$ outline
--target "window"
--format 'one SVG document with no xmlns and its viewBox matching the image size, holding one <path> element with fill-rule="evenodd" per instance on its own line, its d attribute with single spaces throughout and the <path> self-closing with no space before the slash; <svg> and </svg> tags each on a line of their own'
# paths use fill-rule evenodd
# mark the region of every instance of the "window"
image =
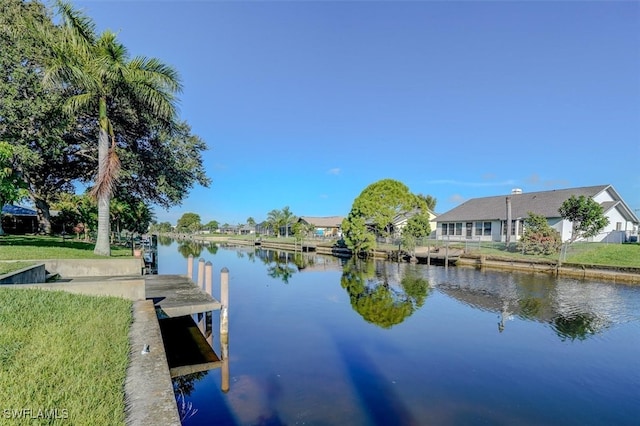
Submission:
<svg viewBox="0 0 640 426">
<path fill-rule="evenodd" d="M 622 223 L 620 222 L 616 222 L 616 231 L 621 231 L 622 229 Z"/>
<path fill-rule="evenodd" d="M 455 226 L 455 235 L 457 235 L 461 236 L 462 234 L 462 223 L 456 223 Z"/>
<path fill-rule="evenodd" d="M 478 236 L 482 236 L 483 234 L 483 222 L 476 222 L 475 225 L 476 229 L 475 230 L 475 235 Z"/>
<path fill-rule="evenodd" d="M 484 222 L 484 228 L 483 235 L 487 236 L 491 236 L 492 232 L 491 227 L 491 222 Z"/>
</svg>

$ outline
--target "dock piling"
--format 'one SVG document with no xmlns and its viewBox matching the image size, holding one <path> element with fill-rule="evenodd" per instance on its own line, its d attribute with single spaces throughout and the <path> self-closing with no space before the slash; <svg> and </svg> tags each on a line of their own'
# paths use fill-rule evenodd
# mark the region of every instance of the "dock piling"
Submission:
<svg viewBox="0 0 640 426">
<path fill-rule="evenodd" d="M 193 277 L 193 263 L 194 259 L 193 255 L 190 254 L 188 257 L 187 271 L 187 275 L 192 281 Z"/>
<path fill-rule="evenodd" d="M 213 274 L 212 267 L 212 263 L 208 260 L 205 264 L 205 287 L 204 289 L 207 294 L 212 295 L 212 283 L 213 279 L 212 274 Z"/>
<path fill-rule="evenodd" d="M 205 265 L 205 260 L 202 258 L 199 259 L 198 268 L 198 275 L 197 284 L 200 289 L 204 289 L 204 279 L 205 271 L 204 273 Z"/>
<path fill-rule="evenodd" d="M 229 292 L 228 286 L 229 282 L 229 271 L 225 266 L 221 271 L 221 278 L 220 283 L 221 287 L 220 300 L 221 304 L 220 315 L 220 331 L 221 335 L 228 334 L 228 314 Z"/>
</svg>

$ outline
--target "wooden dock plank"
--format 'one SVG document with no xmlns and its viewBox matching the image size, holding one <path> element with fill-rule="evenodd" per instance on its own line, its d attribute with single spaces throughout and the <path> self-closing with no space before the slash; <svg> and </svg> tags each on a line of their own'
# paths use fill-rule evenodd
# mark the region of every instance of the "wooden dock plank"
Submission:
<svg viewBox="0 0 640 426">
<path fill-rule="evenodd" d="M 221 303 L 196 285 L 190 278 L 185 275 L 147 275 L 145 278 L 145 294 L 147 300 L 152 299 L 156 308 L 161 310 L 162 316 L 173 317 L 189 315 L 221 309 Z"/>
</svg>

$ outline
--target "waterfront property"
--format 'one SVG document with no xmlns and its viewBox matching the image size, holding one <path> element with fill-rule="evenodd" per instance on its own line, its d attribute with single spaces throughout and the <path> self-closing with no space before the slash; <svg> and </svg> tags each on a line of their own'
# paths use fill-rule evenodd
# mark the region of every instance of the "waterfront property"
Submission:
<svg viewBox="0 0 640 426">
<path fill-rule="evenodd" d="M 341 236 L 341 232 L 342 222 L 344 218 L 340 216 L 320 217 L 300 216 L 299 221 L 300 223 L 312 225 L 314 228 L 314 235 L 320 237 L 337 237 Z"/>
<path fill-rule="evenodd" d="M 221 392 L 221 374 L 200 372 L 173 379 L 184 425 L 324 424 L 329 425 L 409 425 L 510 424 L 535 425 L 636 425 L 640 412 L 636 396 L 640 394 L 640 360 L 637 356 L 640 331 L 640 288 L 603 281 L 519 272 L 509 273 L 463 267 L 445 267 L 374 260 L 343 259 L 311 253 L 295 253 L 245 245 L 236 247 L 226 244 L 199 246 L 191 242 L 167 242 L 159 247 L 159 273 L 181 273 L 187 254 L 210 261 L 216 268 L 229 267 L 233 303 L 230 308 L 231 363 L 228 392 Z"/>
<path fill-rule="evenodd" d="M 546 218 L 550 226 L 557 230 L 565 242 L 571 237 L 572 224 L 560 217 L 559 209 L 563 202 L 573 196 L 583 196 L 592 198 L 602 206 L 604 214 L 609 220 L 609 225 L 597 236 L 589 240 L 596 242 L 614 242 L 618 243 L 637 239 L 640 221 L 633 211 L 611 185 L 593 186 L 527 193 L 515 188 L 511 194 L 471 199 L 451 210 L 438 216 L 436 233 L 437 237 L 455 240 L 505 241 L 505 229 L 507 220 L 511 220 L 510 229 L 511 241 L 516 240 L 522 236 L 524 221 L 531 211 Z"/>
</svg>

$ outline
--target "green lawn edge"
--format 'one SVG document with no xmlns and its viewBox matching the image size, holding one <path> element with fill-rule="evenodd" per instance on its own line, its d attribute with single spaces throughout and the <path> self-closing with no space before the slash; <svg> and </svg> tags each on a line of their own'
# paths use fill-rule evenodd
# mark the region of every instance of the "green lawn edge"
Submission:
<svg viewBox="0 0 640 426">
<path fill-rule="evenodd" d="M 125 402 L 124 387 L 129 359 L 129 331 L 132 321 L 132 301 L 114 297 L 78 295 L 64 292 L 29 289 L 0 288 L 0 407 L 3 418 L 30 420 L 32 424 L 125 425 Z"/>
</svg>

